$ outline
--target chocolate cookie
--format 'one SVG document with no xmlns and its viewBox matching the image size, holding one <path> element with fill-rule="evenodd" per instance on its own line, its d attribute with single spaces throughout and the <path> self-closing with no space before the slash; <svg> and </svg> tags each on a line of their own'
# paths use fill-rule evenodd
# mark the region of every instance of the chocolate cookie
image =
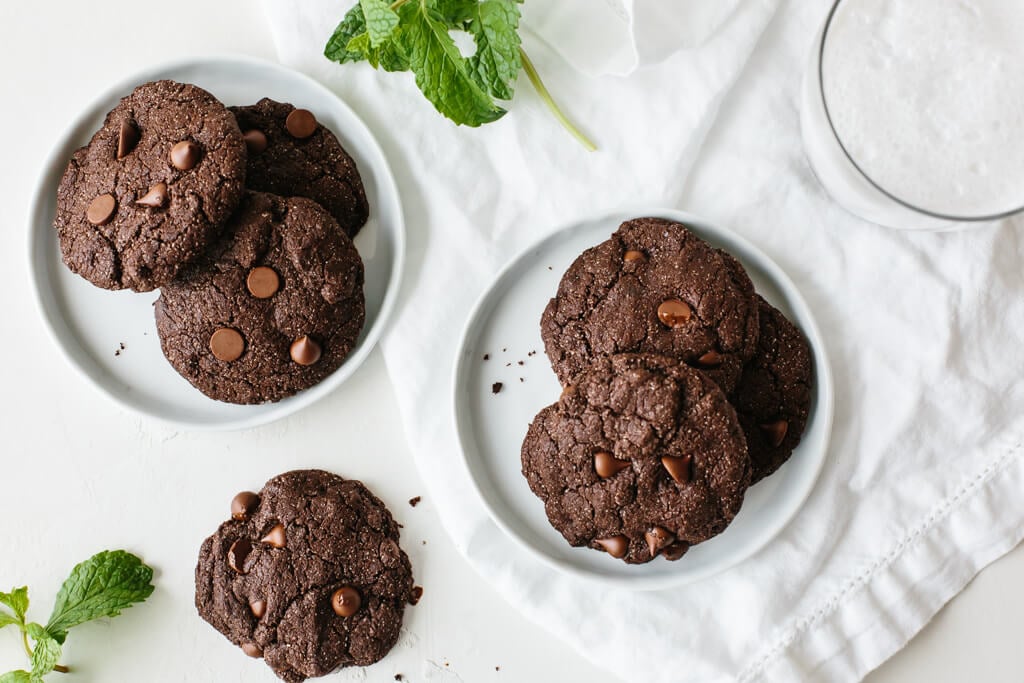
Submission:
<svg viewBox="0 0 1024 683">
<path fill-rule="evenodd" d="M 265 98 L 254 105 L 232 108 L 249 148 L 247 188 L 287 196 L 300 196 L 315 200 L 333 216 L 350 237 L 354 237 L 368 219 L 368 205 L 362 182 L 354 161 L 331 132 L 317 121 L 311 112 Z"/>
<path fill-rule="evenodd" d="M 232 519 L 223 523 L 202 545 L 197 566 L 195 603 L 200 616 L 251 657 L 262 657 L 280 678 L 291 683 L 326 674 L 340 667 L 369 665 L 383 658 L 397 641 L 406 604 L 414 600 L 411 562 L 399 546 L 399 526 L 386 508 L 362 483 L 319 470 L 292 471 L 270 479 L 259 493 L 240 492 L 231 503 Z"/>
<path fill-rule="evenodd" d="M 756 348 L 758 326 L 753 284 L 737 261 L 704 242 L 679 223 L 657 218 L 642 218 L 624 222 L 610 239 L 582 253 L 567 270 L 541 319 L 541 330 L 545 348 L 554 369 L 564 386 L 595 357 L 625 352 L 655 353 L 677 358 L 704 371 L 727 392 L 734 389 L 744 365 Z"/>
<path fill-rule="evenodd" d="M 164 354 L 178 372 L 209 397 L 233 403 L 256 403 L 279 400 L 316 384 L 338 368 L 353 349 L 364 322 L 363 264 L 355 247 L 329 214 L 313 201 L 302 198 L 284 198 L 262 193 L 248 193 L 225 229 L 225 236 L 201 261 L 163 289 L 155 305 L 156 324 Z"/>
<path fill-rule="evenodd" d="M 542 410 L 531 424 L 521 449 L 522 471 L 534 493 L 544 501 L 548 519 L 570 544 L 603 550 L 629 563 L 645 563 L 660 554 L 674 561 L 691 546 L 721 533 L 739 511 L 749 482 L 749 458 L 736 414 L 719 387 L 701 373 L 674 359 L 647 354 L 624 354 L 596 359 L 564 392 L 559 402 Z"/>
<path fill-rule="evenodd" d="M 752 464 L 752 483 L 772 474 L 787 460 L 800 441 L 807 421 L 810 406 L 813 365 L 809 346 L 801 332 L 779 311 L 758 296 L 760 332 L 757 350 L 753 358 L 744 370 L 733 399 L 741 425 L 745 433 Z"/>
<path fill-rule="evenodd" d="M 164 80 L 141 85 L 120 101 L 88 144 L 74 153 L 58 187 L 55 223 L 63 259 L 69 268 L 94 284 L 107 289 L 151 290 L 170 282 L 184 266 L 201 254 L 216 238 L 242 195 L 246 168 L 246 147 L 234 118 L 216 98 L 196 86 Z"/>
</svg>

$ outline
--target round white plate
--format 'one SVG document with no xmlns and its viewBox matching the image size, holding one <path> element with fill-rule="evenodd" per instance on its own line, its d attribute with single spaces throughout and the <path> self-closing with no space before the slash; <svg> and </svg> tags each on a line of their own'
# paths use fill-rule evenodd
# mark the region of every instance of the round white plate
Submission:
<svg viewBox="0 0 1024 683">
<path fill-rule="evenodd" d="M 656 589 L 688 583 L 724 570 L 754 554 L 785 526 L 809 495 L 826 456 L 833 412 L 833 381 L 820 333 L 807 305 L 789 278 L 762 252 L 738 236 L 682 211 L 660 209 L 622 212 L 577 223 L 553 233 L 515 258 L 500 274 L 478 302 L 463 334 L 454 374 L 455 426 L 466 466 L 482 500 L 497 525 L 543 561 L 570 574 L 634 589 Z M 744 264 L 759 293 L 801 327 L 813 350 L 815 378 L 810 416 L 802 442 L 784 467 L 749 490 L 740 513 L 722 535 L 694 547 L 676 563 L 660 558 L 644 565 L 629 565 L 592 549 L 571 547 L 547 521 L 542 502 L 533 495 L 521 473 L 520 448 L 529 423 L 540 409 L 558 400 L 561 388 L 544 353 L 539 327 L 541 315 L 566 269 L 582 251 L 607 239 L 624 220 L 640 216 L 657 216 L 682 222 L 711 244 L 726 249 Z M 499 394 L 491 392 L 495 381 L 504 384 Z"/>
<path fill-rule="evenodd" d="M 133 411 L 187 429 L 239 429 L 269 422 L 292 413 L 326 395 L 353 374 L 376 344 L 397 296 L 404 255 L 404 222 L 395 182 L 381 150 L 366 126 L 336 95 L 308 77 L 274 63 L 243 57 L 221 57 L 185 60 L 147 70 L 109 88 L 80 115 L 56 145 L 43 169 L 30 214 L 29 237 L 30 268 L 40 310 L 53 338 L 74 367 L 114 401 Z M 117 101 L 139 84 L 158 79 L 170 79 L 200 85 L 229 106 L 252 104 L 265 96 L 311 110 L 321 123 L 334 132 L 358 165 L 370 206 L 370 219 L 354 240 L 365 266 L 366 323 L 353 352 L 340 368 L 316 386 L 277 403 L 251 406 L 230 405 L 207 398 L 176 373 L 163 356 L 156 333 L 152 305 L 159 292 L 139 294 L 128 291 L 112 292 L 95 287 L 63 266 L 53 225 L 56 189 L 67 162 L 77 148 L 87 143 Z"/>
</svg>

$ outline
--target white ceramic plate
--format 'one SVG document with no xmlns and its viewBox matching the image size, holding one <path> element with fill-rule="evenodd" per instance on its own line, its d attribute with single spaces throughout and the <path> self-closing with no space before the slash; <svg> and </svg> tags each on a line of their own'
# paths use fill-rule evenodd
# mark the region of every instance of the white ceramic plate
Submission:
<svg viewBox="0 0 1024 683">
<path fill-rule="evenodd" d="M 184 60 L 144 71 L 112 87 L 90 104 L 61 138 L 44 166 L 30 215 L 29 236 L 30 267 L 40 309 L 54 339 L 74 367 L 114 401 L 131 410 L 187 429 L 238 429 L 270 422 L 292 413 L 326 395 L 353 374 L 377 342 L 397 296 L 404 255 L 404 222 L 395 182 L 383 154 L 368 129 L 336 95 L 308 77 L 274 63 L 243 57 L 225 57 Z M 165 78 L 192 83 L 206 89 L 229 106 L 252 104 L 265 96 L 312 110 L 320 122 L 333 131 L 358 165 L 370 206 L 370 219 L 354 240 L 365 266 L 366 323 L 355 348 L 343 365 L 319 385 L 277 403 L 252 406 L 230 405 L 207 398 L 176 373 L 162 355 L 151 308 L 159 292 L 139 294 L 128 291 L 112 292 L 97 288 L 70 272 L 62 263 L 53 224 L 57 184 L 74 150 L 87 143 L 109 110 L 139 83 Z"/>
<path fill-rule="evenodd" d="M 497 525 L 543 561 L 570 574 L 634 589 L 656 589 L 688 583 L 726 569 L 755 553 L 784 527 L 809 495 L 825 458 L 833 414 L 832 378 L 820 332 L 803 298 L 780 268 L 758 249 L 736 235 L 684 212 L 660 209 L 621 212 L 573 224 L 550 235 L 511 261 L 479 300 L 469 320 L 461 342 L 454 375 L 455 425 L 465 463 L 483 502 Z M 809 340 L 814 356 L 815 381 L 810 416 L 801 444 L 786 465 L 748 491 L 741 512 L 723 534 L 693 548 L 676 563 L 660 559 L 641 565 L 630 565 L 588 548 L 571 548 L 546 519 L 542 502 L 533 495 L 521 473 L 520 447 L 529 424 L 540 409 L 558 400 L 561 389 L 544 353 L 538 322 L 564 271 L 582 251 L 607 239 L 623 220 L 640 216 L 657 216 L 682 222 L 711 244 L 726 249 L 744 264 L 759 292 L 800 327 Z M 501 393 L 492 393 L 493 382 L 503 382 Z"/>
</svg>

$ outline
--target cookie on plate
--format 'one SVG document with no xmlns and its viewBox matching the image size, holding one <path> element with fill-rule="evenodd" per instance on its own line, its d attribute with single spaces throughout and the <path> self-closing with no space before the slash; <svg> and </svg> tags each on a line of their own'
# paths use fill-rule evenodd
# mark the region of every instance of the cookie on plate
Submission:
<svg viewBox="0 0 1024 683">
<path fill-rule="evenodd" d="M 369 665 L 383 658 L 398 639 L 405 606 L 414 599 L 412 571 L 408 556 L 399 547 L 399 527 L 383 503 L 361 483 L 318 470 L 292 471 L 270 479 L 259 493 L 242 492 L 231 503 L 232 517 L 202 544 L 195 575 L 196 586 L 195 603 L 200 616 L 251 657 L 262 657 L 280 678 L 291 683 L 324 675 L 340 667 Z"/>
<path fill-rule="evenodd" d="M 745 364 L 755 351 L 758 331 L 757 310 L 752 282 L 737 261 L 707 244 L 679 223 L 657 218 L 641 218 L 624 222 L 610 239 L 582 253 L 564 273 L 556 294 L 542 314 L 541 329 L 545 349 L 555 371 L 563 385 L 569 384 L 595 357 L 626 352 L 655 353 L 677 358 L 708 373 L 727 393 L 733 390 Z"/>
<path fill-rule="evenodd" d="M 752 484 L 773 473 L 786 462 L 800 441 L 808 418 L 811 395 L 813 364 L 809 346 L 801 332 L 781 313 L 758 295 L 760 330 L 757 351 L 744 370 L 733 399 L 741 425 L 745 433 L 752 465 Z"/>
<path fill-rule="evenodd" d="M 58 186 L 55 222 L 63 260 L 70 269 L 101 288 L 149 291 L 169 282 L 215 240 L 242 195 L 246 170 L 246 147 L 234 117 L 214 96 L 196 86 L 166 80 L 143 84 L 119 102 L 87 145 L 75 152 Z"/>
<path fill-rule="evenodd" d="M 174 369 L 210 398 L 233 403 L 248 404 L 280 400 L 318 383 L 341 365 L 355 345 L 364 322 L 363 265 L 356 248 L 330 215 L 313 201 L 302 198 L 285 198 L 263 193 L 248 193 L 225 229 L 225 235 L 203 259 L 163 289 L 154 309 L 162 350 Z"/>
<path fill-rule="evenodd" d="M 247 185 L 249 189 L 287 196 L 300 196 L 315 200 L 333 216 L 350 237 L 354 237 L 368 218 L 368 205 L 363 185 L 355 163 L 332 132 L 318 122 L 312 112 L 265 98 L 254 105 L 231 108 L 245 137 L 249 151 Z"/>
<path fill-rule="evenodd" d="M 543 500 L 548 519 L 570 544 L 602 550 L 629 563 L 646 563 L 659 555 L 675 561 L 690 547 L 722 532 L 739 511 L 750 479 L 750 466 L 743 434 L 734 410 L 718 386 L 701 373 L 672 358 L 647 354 L 623 354 L 596 359 L 564 392 L 559 402 L 541 410 L 530 426 L 521 449 L 522 471 L 533 493 Z"/>
</svg>

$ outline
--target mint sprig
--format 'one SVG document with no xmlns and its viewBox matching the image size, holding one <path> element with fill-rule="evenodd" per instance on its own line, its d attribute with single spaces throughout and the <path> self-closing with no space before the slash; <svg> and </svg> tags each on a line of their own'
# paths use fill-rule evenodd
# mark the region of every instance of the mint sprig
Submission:
<svg viewBox="0 0 1024 683">
<path fill-rule="evenodd" d="M 0 628 L 14 624 L 20 629 L 24 646 L 31 663 L 31 671 L 17 670 L 0 675 L 0 683 L 41 683 L 44 676 L 54 671 L 67 672 L 67 668 L 58 664 L 68 632 L 73 627 L 99 618 L 116 616 L 124 609 L 149 597 L 155 588 L 152 584 L 153 571 L 137 557 L 123 550 L 101 552 L 74 567 L 59 591 L 53 611 L 46 626 L 26 621 L 29 600 L 27 587 L 13 589 L 10 593 L 0 592 L 0 601 L 8 610 L 0 608 Z M 34 646 L 29 646 L 29 639 L 33 640 Z"/>
<path fill-rule="evenodd" d="M 475 127 L 497 120 L 508 112 L 497 102 L 512 100 L 518 74 L 525 69 L 529 80 L 558 121 L 589 150 L 597 149 L 593 143 L 573 125 L 554 101 L 522 47 L 518 31 L 521 0 L 397 0 L 389 4 L 384 0 L 359 0 L 346 14 L 326 44 L 324 53 L 327 58 L 341 64 L 363 61 L 387 71 L 411 71 L 420 90 L 439 112 L 457 124 Z M 476 50 L 471 56 L 464 57 L 449 33 L 462 30 L 472 36 Z"/>
</svg>

